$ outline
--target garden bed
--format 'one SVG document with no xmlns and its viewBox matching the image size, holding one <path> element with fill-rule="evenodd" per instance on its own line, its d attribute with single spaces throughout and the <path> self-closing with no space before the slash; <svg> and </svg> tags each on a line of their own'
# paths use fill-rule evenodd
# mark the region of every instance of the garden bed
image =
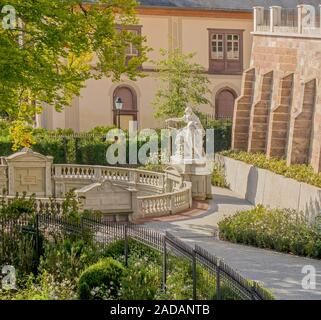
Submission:
<svg viewBox="0 0 321 320">
<path fill-rule="evenodd" d="M 280 209 L 269 209 L 262 206 L 258 206 L 252 210 L 242 211 L 231 217 L 226 218 L 219 223 L 219 231 L 220 239 L 228 241 L 257 247 L 261 248 L 274 250 L 280 252 L 293 254 L 313 258 L 321 259 L 321 230 L 320 223 L 311 225 L 303 215 L 292 210 Z"/>
<path fill-rule="evenodd" d="M 58 216 L 48 213 L 39 215 L 34 212 L 34 199 L 18 198 L 9 204 L 0 203 L 0 240 L 3 244 L 0 248 L 0 264 L 10 264 L 16 267 L 17 277 L 17 290 L 0 290 L 0 299 L 36 300 L 93 299 L 133 300 L 151 300 L 165 299 L 172 300 L 211 300 L 216 299 L 237 300 L 241 299 L 252 300 L 272 299 L 273 297 L 269 292 L 254 282 L 249 281 L 200 247 L 192 248 L 170 234 L 164 235 L 137 225 L 103 222 L 97 213 L 94 217 L 92 212 L 80 212 L 71 196 L 63 204 L 63 216 Z"/>
<path fill-rule="evenodd" d="M 314 176 L 321 176 L 321 174 L 311 173 L 312 169 L 307 166 L 293 166 L 288 169 L 284 168 L 285 164 L 284 160 L 278 160 L 274 159 L 270 160 L 266 159 L 264 155 L 256 154 L 250 154 L 243 152 L 228 151 L 216 155 L 216 163 L 224 167 L 225 179 L 231 190 L 254 205 L 262 205 L 272 208 L 280 208 L 293 209 L 294 211 L 301 212 L 309 219 L 311 223 L 320 215 L 321 197 L 321 188 L 289 178 L 290 174 L 285 175 L 286 170 L 294 170 L 295 167 L 304 168 Z M 279 164 L 283 169 L 276 169 L 270 171 Z M 257 159 L 254 164 L 250 164 L 252 159 Z M 304 173 L 300 171 L 299 177 L 304 176 Z"/>
<path fill-rule="evenodd" d="M 250 153 L 242 151 L 235 151 L 231 150 L 229 151 L 224 151 L 220 153 L 221 155 L 250 164 L 259 168 L 268 170 L 283 176 L 287 178 L 293 179 L 297 181 L 302 182 L 321 188 L 321 173 L 315 173 L 313 169 L 310 165 L 300 164 L 295 164 L 288 166 L 286 160 L 275 158 L 267 158 L 264 154 L 258 153 Z"/>
</svg>

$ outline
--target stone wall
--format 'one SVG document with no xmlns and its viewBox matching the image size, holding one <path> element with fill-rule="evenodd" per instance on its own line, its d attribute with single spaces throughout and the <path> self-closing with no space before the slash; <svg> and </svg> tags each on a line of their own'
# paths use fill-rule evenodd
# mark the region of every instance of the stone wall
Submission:
<svg viewBox="0 0 321 320">
<path fill-rule="evenodd" d="M 321 35 L 292 34 L 267 32 L 254 32 L 253 37 L 253 43 L 251 63 L 251 68 L 244 73 L 242 95 L 235 104 L 233 138 L 232 145 L 233 149 L 257 152 L 264 152 L 268 156 L 285 157 L 289 164 L 296 163 L 310 163 L 317 172 L 321 171 L 321 67 Z"/>
<path fill-rule="evenodd" d="M 303 212 L 306 217 L 312 222 L 316 216 L 320 216 L 321 212 L 321 189 L 292 179 L 285 178 L 284 176 L 278 175 L 270 171 L 258 168 L 254 166 L 230 158 L 217 155 L 215 160 L 224 165 L 226 178 L 231 190 L 248 200 L 252 204 L 257 205 L 261 204 L 273 208 L 280 208 L 293 209 L 299 212 Z"/>
</svg>

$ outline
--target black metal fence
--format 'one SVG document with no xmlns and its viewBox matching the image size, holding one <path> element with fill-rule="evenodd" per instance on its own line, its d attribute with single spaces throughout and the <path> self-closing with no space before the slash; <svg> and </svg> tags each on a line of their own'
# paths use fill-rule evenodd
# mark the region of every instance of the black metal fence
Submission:
<svg viewBox="0 0 321 320">
<path fill-rule="evenodd" d="M 125 265 L 128 265 L 130 239 L 150 247 L 162 255 L 162 262 L 159 267 L 162 271 L 162 286 L 164 294 L 171 293 L 174 275 L 178 273 L 185 277 L 185 286 L 181 289 L 184 297 L 196 300 L 218 300 L 222 299 L 257 300 L 264 300 L 271 299 L 270 294 L 256 283 L 247 280 L 220 259 L 198 246 L 192 247 L 169 233 L 163 234 L 132 223 L 123 224 L 119 223 L 104 221 L 100 218 L 84 218 L 74 221 L 49 214 L 38 214 L 30 218 L 24 216 L 12 222 L 12 220 L 0 219 L 0 264 L 15 264 L 19 255 L 24 255 L 24 259 L 19 258 L 19 263 L 24 262 L 32 271 L 36 270 L 42 252 L 41 245 L 43 240 L 71 238 L 93 241 L 97 245 L 103 247 L 120 240 L 124 241 L 124 253 Z M 176 299 L 182 299 L 179 295 Z"/>
</svg>

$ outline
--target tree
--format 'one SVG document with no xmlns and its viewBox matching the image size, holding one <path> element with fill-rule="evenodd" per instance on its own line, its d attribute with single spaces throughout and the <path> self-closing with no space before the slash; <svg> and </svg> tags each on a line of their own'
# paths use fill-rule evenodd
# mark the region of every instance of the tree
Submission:
<svg viewBox="0 0 321 320">
<path fill-rule="evenodd" d="M 156 109 L 155 117 L 163 119 L 180 116 L 183 114 L 186 107 L 188 105 L 194 108 L 201 104 L 205 104 L 210 103 L 206 96 L 210 91 L 208 87 L 209 81 L 202 66 L 191 61 L 195 55 L 190 53 L 184 54 L 178 49 L 171 51 L 161 50 L 161 54 L 163 59 L 157 62 L 157 68 L 159 72 L 160 87 L 156 93 L 154 102 L 153 103 Z"/>
<path fill-rule="evenodd" d="M 7 5 L 11 5 L 15 11 L 16 20 L 7 27 L 0 22 L 0 111 L 8 114 L 11 121 L 12 130 L 15 147 L 31 145 L 32 139 L 20 138 L 30 131 L 25 125 L 32 123 L 36 114 L 41 113 L 43 104 L 52 105 L 58 112 L 71 104 L 73 97 L 79 95 L 87 80 L 93 78 L 98 79 L 104 76 L 110 77 L 115 81 L 119 81 L 125 75 L 133 80 L 142 75 L 139 68 L 146 59 L 148 48 L 144 46 L 145 38 L 126 30 L 127 26 L 138 24 L 135 14 L 135 8 L 138 3 L 134 0 L 107 0 L 93 1 L 90 5 L 81 0 L 0 0 L 0 8 L 6 15 Z M 131 42 L 139 52 L 138 57 L 126 58 L 126 49 Z M 5 20 L 7 16 L 1 16 Z"/>
</svg>

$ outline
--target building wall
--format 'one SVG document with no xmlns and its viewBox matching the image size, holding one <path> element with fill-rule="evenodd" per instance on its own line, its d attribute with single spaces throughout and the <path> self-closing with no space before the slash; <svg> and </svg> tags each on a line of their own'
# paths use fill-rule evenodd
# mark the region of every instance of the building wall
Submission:
<svg viewBox="0 0 321 320">
<path fill-rule="evenodd" d="M 249 151 L 263 151 L 269 156 L 276 156 L 286 158 L 289 164 L 296 163 L 310 163 L 316 171 L 320 171 L 321 149 L 321 92 L 320 88 L 321 72 L 321 34 L 317 37 L 302 35 L 289 36 L 285 34 L 255 34 L 253 40 L 253 49 L 251 63 L 251 70 L 255 74 L 250 81 L 244 76 L 243 91 L 242 96 L 236 104 L 235 115 L 236 123 L 233 134 L 233 145 L 235 149 L 241 149 Z M 249 123 L 248 137 L 248 141 L 240 140 L 240 130 L 244 129 L 241 123 Z M 249 95 L 248 84 L 251 80 L 254 84 L 254 89 Z M 243 104 L 244 97 L 248 97 L 251 102 L 247 105 Z M 271 81 L 269 85 L 267 79 Z M 245 113 L 246 108 L 249 112 Z"/>
<path fill-rule="evenodd" d="M 140 10 L 139 23 L 142 27 L 142 35 L 147 37 L 147 45 L 153 49 L 149 54 L 150 61 L 144 63 L 143 67 L 146 71 L 148 77 L 139 79 L 135 83 L 124 78 L 122 83 L 113 83 L 110 79 L 92 80 L 87 81 L 85 88 L 81 91 L 81 96 L 75 99 L 72 106 L 61 113 L 46 108 L 42 117 L 42 125 L 50 129 L 61 128 L 71 128 L 77 131 L 86 131 L 97 126 L 108 126 L 113 124 L 113 114 L 112 110 L 113 100 L 113 93 L 118 84 L 128 84 L 136 91 L 138 103 L 138 124 L 140 128 L 156 128 L 163 124 L 153 116 L 154 110 L 152 103 L 158 86 L 157 73 L 153 71 L 154 67 L 152 61 L 160 58 L 159 52 L 161 48 L 172 49 L 177 47 L 182 48 L 183 52 L 196 52 L 195 61 L 203 66 L 207 71 L 209 66 L 209 39 L 208 28 L 223 29 L 244 29 L 243 40 L 243 60 L 244 68 L 248 68 L 250 63 L 252 22 L 251 15 L 247 13 L 243 14 L 211 12 L 197 16 L 194 11 L 167 10 L 166 13 L 148 9 Z M 238 96 L 241 91 L 242 75 L 219 75 L 209 74 L 211 94 L 208 98 L 212 101 L 212 105 L 200 106 L 201 111 L 214 115 L 215 101 L 216 92 L 225 87 L 231 88 Z"/>
</svg>

